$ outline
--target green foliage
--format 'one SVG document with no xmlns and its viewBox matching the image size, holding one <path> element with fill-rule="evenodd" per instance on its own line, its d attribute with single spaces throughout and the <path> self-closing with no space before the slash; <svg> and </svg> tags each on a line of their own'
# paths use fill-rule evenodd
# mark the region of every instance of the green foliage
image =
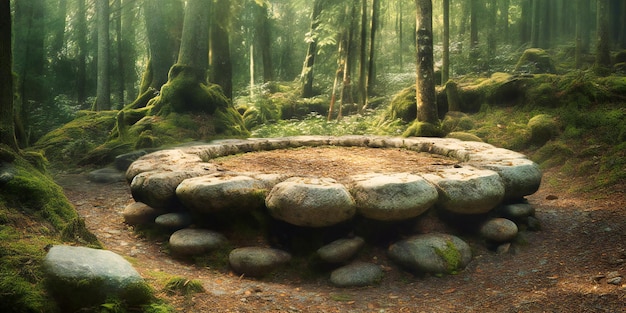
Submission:
<svg viewBox="0 0 626 313">
<path fill-rule="evenodd" d="M 181 277 L 173 277 L 168 281 L 163 289 L 167 293 L 171 295 L 176 294 L 186 296 L 190 296 L 196 293 L 204 293 L 205 290 L 200 281 L 196 280 L 191 280 Z"/>
<path fill-rule="evenodd" d="M 539 164 L 545 168 L 553 167 L 557 165 L 565 164 L 570 158 L 574 157 L 575 153 L 568 145 L 562 142 L 556 141 L 558 142 L 551 142 L 545 145 L 535 152 L 532 157 L 533 161 Z"/>
<path fill-rule="evenodd" d="M 599 181 L 602 186 L 610 186 L 619 183 L 626 183 L 626 142 L 622 142 L 614 147 L 606 154 L 602 157 L 599 175 Z"/>
<path fill-rule="evenodd" d="M 405 131 L 402 135 L 404 137 L 408 137 L 412 136 L 419 137 L 443 137 L 443 132 L 440 126 L 422 122 L 414 121 Z"/>
<path fill-rule="evenodd" d="M 415 86 L 411 86 L 411 87 L 404 89 L 394 96 L 390 103 L 387 115 L 390 119 L 400 119 L 405 122 L 409 123 L 413 121 L 417 118 L 417 114 L 416 93 Z"/>
<path fill-rule="evenodd" d="M 451 241 L 446 241 L 446 248 L 442 249 L 434 248 L 437 255 L 441 257 L 445 261 L 447 268 L 447 274 L 456 274 L 461 262 L 461 254 Z"/>
</svg>

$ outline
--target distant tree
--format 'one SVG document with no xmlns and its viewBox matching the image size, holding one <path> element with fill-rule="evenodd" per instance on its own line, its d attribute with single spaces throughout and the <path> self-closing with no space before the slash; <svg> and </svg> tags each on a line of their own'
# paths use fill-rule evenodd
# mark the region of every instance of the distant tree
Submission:
<svg viewBox="0 0 626 313">
<path fill-rule="evenodd" d="M 110 58 L 109 21 L 110 17 L 109 10 L 109 0 L 96 0 L 96 5 L 98 44 L 98 65 L 97 67 L 98 73 L 96 101 L 94 107 L 96 111 L 108 110 L 111 109 L 111 101 L 110 97 L 111 93 L 110 80 Z"/>
<path fill-rule="evenodd" d="M 418 121 L 437 125 L 439 120 L 436 102 L 435 87 L 433 56 L 433 39 L 432 16 L 432 0 L 416 0 L 416 17 L 417 61 L 416 97 L 418 109 L 417 117 Z"/>
<path fill-rule="evenodd" d="M 609 19 L 609 5 L 608 0 L 597 0 L 597 33 L 596 60 L 595 62 L 596 72 L 601 75 L 607 75 L 610 73 L 611 63 L 610 48 L 611 44 L 610 42 Z"/>
<path fill-rule="evenodd" d="M 138 78 L 136 70 L 137 51 L 136 38 L 136 29 L 139 24 L 137 20 L 139 8 L 136 0 L 122 0 L 121 17 L 122 28 L 121 49 L 121 53 L 124 81 L 125 101 L 130 102 L 137 96 L 137 80 Z"/>
<path fill-rule="evenodd" d="M 442 84 L 444 84 L 448 81 L 449 77 L 450 67 L 450 51 L 449 47 L 450 43 L 450 0 L 443 0 L 443 34 L 442 57 Z"/>
<path fill-rule="evenodd" d="M 357 89 L 357 100 L 360 107 L 363 108 L 367 106 L 367 37 L 367 0 L 361 0 L 361 10 L 360 14 L 361 18 L 360 30 L 359 61 L 359 69 Z"/>
<path fill-rule="evenodd" d="M 13 99 L 14 99 L 12 65 L 12 27 L 10 1 L 0 1 L 0 78 L 3 82 L 0 86 L 0 144 L 4 144 L 17 151 L 18 147 L 15 135 Z"/>
<path fill-rule="evenodd" d="M 262 58 L 263 72 L 263 81 L 268 82 L 274 80 L 274 71 L 271 50 L 271 27 L 268 9 L 270 4 L 266 1 L 256 1 L 255 28 L 257 46 L 260 50 Z"/>
<path fill-rule="evenodd" d="M 368 66 L 367 87 L 368 93 L 373 89 L 376 83 L 376 46 L 377 42 L 376 39 L 376 35 L 379 29 L 380 20 L 380 7 L 381 5 L 380 0 L 372 0 L 372 10 L 370 28 L 369 55 Z"/>
<path fill-rule="evenodd" d="M 315 0 L 313 4 L 313 9 L 311 15 L 310 31 L 307 35 L 308 48 L 301 74 L 302 97 L 307 98 L 314 96 L 313 87 L 313 67 L 315 63 L 315 59 L 317 52 L 318 39 L 317 33 L 320 22 L 319 18 L 326 1 L 324 0 Z"/>
<path fill-rule="evenodd" d="M 87 97 L 87 72 L 86 68 L 87 56 L 87 27 L 86 16 L 87 12 L 86 7 L 85 0 L 77 0 L 77 9 L 75 22 L 76 36 L 76 42 L 78 51 L 77 55 L 76 86 L 77 101 L 84 110 Z"/>
</svg>

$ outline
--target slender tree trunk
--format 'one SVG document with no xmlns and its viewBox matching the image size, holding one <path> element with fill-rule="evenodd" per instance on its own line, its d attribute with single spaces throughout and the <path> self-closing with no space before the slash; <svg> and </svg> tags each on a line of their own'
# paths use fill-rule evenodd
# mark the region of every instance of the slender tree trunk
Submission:
<svg viewBox="0 0 626 313">
<path fill-rule="evenodd" d="M 398 56 L 397 60 L 399 68 L 402 69 L 403 67 L 403 57 L 404 51 L 403 47 L 404 43 L 403 32 L 403 1 L 397 1 L 396 20 L 396 32 L 398 40 Z"/>
<path fill-rule="evenodd" d="M 505 43 L 510 43 L 510 37 L 509 18 L 510 0 L 501 0 L 500 5 L 500 17 L 499 22 L 500 26 L 499 28 L 502 32 L 501 34 L 503 37 Z"/>
<path fill-rule="evenodd" d="M 488 4 L 488 9 L 489 19 L 488 17 L 490 27 L 488 27 L 487 50 L 487 55 L 489 59 L 493 59 L 495 57 L 497 48 L 496 37 L 497 27 L 494 26 L 497 25 L 497 0 L 490 0 Z"/>
<path fill-rule="evenodd" d="M 417 117 L 418 121 L 437 125 L 439 121 L 436 101 L 433 56 L 433 40 L 432 17 L 432 0 L 416 0 L 417 13 L 416 14 L 417 61 L 416 99 L 417 101 Z"/>
<path fill-rule="evenodd" d="M 532 11 L 531 34 L 531 47 L 540 47 L 541 19 L 541 7 L 540 0 L 532 0 Z"/>
<path fill-rule="evenodd" d="M 81 107 L 81 108 L 86 109 L 86 102 L 87 98 L 86 91 L 86 60 L 87 38 L 86 11 L 85 0 L 77 0 L 78 7 L 76 15 L 76 25 L 75 23 L 77 38 L 77 47 L 78 51 L 77 60 L 77 74 L 76 83 L 77 101 Z"/>
<path fill-rule="evenodd" d="M 369 53 L 368 70 L 367 83 L 366 88 L 370 93 L 376 84 L 376 46 L 376 34 L 378 30 L 379 26 L 380 4 L 380 0 L 373 0 L 372 7 L 372 11 L 370 31 Z"/>
<path fill-rule="evenodd" d="M 211 21 L 210 44 L 210 72 L 209 81 L 217 84 L 221 86 L 226 96 L 232 100 L 232 77 L 233 73 L 230 49 L 230 36 L 229 32 L 230 16 L 230 0 L 218 0 L 212 7 L 213 12 Z"/>
<path fill-rule="evenodd" d="M 308 38 L 309 44 L 301 75 L 302 85 L 302 98 L 309 98 L 314 95 L 313 88 L 313 79 L 314 77 L 313 68 L 315 61 L 315 57 L 317 53 L 317 29 L 320 23 L 319 18 L 324 4 L 324 0 L 314 0 L 313 9 L 311 16 L 310 38 Z"/>
<path fill-rule="evenodd" d="M 358 101 L 359 107 L 363 108 L 367 106 L 367 40 L 367 0 L 362 0 L 361 13 L 360 43 L 359 56 L 359 69 L 358 92 Z"/>
<path fill-rule="evenodd" d="M 256 25 L 257 41 L 257 46 L 260 47 L 262 60 L 263 70 L 263 81 L 268 82 L 274 80 L 271 49 L 270 26 L 270 22 L 268 18 L 268 8 L 266 3 L 262 3 L 264 4 L 258 6 L 257 19 Z"/>
<path fill-rule="evenodd" d="M 249 50 L 249 75 L 250 79 L 249 84 L 249 89 L 250 97 L 254 99 L 255 93 L 254 94 L 255 85 L 255 73 L 254 69 L 255 65 L 254 60 L 254 45 L 250 43 Z"/>
<path fill-rule="evenodd" d="M 125 72 L 124 67 L 124 58 L 122 30 L 122 7 L 121 0 L 114 0 L 114 9 L 116 13 L 114 17 L 116 40 L 116 44 L 117 70 L 116 87 L 117 99 L 120 104 L 124 103 Z"/>
<path fill-rule="evenodd" d="M 588 0 L 576 0 L 576 15 L 575 40 L 575 65 L 578 70 L 582 67 L 582 53 L 583 49 L 582 44 L 582 37 L 583 19 L 583 15 L 587 13 L 583 11 L 583 2 L 586 2 Z"/>
<path fill-rule="evenodd" d="M 18 147 L 15 135 L 14 113 L 13 102 L 14 96 L 12 66 L 12 27 L 10 1 L 0 1 L 0 78 L 3 82 L 0 86 L 0 144 L 4 144 L 18 152 Z"/>
<path fill-rule="evenodd" d="M 449 80 L 450 74 L 450 53 L 449 49 L 450 39 L 450 0 L 443 0 L 443 40 L 442 63 L 442 84 L 444 85 Z"/>
<path fill-rule="evenodd" d="M 622 2 L 621 5 L 621 12 L 620 10 L 621 18 L 621 29 L 619 38 L 620 44 L 621 49 L 626 49 L 626 3 Z"/>
<path fill-rule="evenodd" d="M 479 42 L 478 33 L 478 14 L 479 10 L 478 3 L 481 0 L 470 0 L 470 52 L 475 58 L 478 54 L 478 40 Z"/>
<path fill-rule="evenodd" d="M 50 44 L 49 54 L 53 60 L 57 61 L 60 59 L 65 41 L 65 32 L 67 9 L 67 0 L 59 0 L 58 4 L 58 8 L 55 19 L 54 23 L 53 38 Z"/>
<path fill-rule="evenodd" d="M 522 0 L 521 6 L 520 29 L 519 37 L 520 41 L 520 45 L 524 46 L 530 42 L 531 42 L 532 32 L 531 30 L 532 26 L 532 0 Z"/>
<path fill-rule="evenodd" d="M 125 81 L 124 88 L 126 97 L 125 102 L 131 102 L 137 97 L 137 89 L 135 83 L 137 80 L 136 68 L 135 67 L 137 57 L 137 53 L 135 49 L 135 42 L 136 38 L 135 33 L 135 28 L 137 15 L 136 10 L 136 0 L 122 0 L 122 49 L 123 53 L 122 57 L 123 61 L 123 68 Z"/>
<path fill-rule="evenodd" d="M 597 0 L 597 35 L 598 41 L 596 49 L 596 73 L 605 76 L 610 74 L 611 65 L 610 46 L 610 37 L 609 22 L 608 18 L 609 14 L 608 10 L 609 6 L 608 0 Z"/>
<path fill-rule="evenodd" d="M 357 23 L 358 16 L 357 15 L 357 10 L 360 0 L 353 0 L 350 6 L 350 11 L 349 15 L 350 21 L 350 25 L 348 29 L 345 52 L 345 58 L 343 74 L 343 81 L 342 85 L 340 106 L 339 113 L 341 116 L 343 104 L 354 103 L 352 95 L 352 81 L 351 81 L 353 66 L 355 43 L 354 33 Z"/>
<path fill-rule="evenodd" d="M 110 65 L 109 50 L 110 46 L 109 33 L 109 0 L 96 0 L 97 30 L 98 28 L 98 72 L 97 91 L 95 107 L 96 111 L 108 110 L 111 109 L 111 105 L 110 96 L 111 92 L 110 83 Z"/>
</svg>

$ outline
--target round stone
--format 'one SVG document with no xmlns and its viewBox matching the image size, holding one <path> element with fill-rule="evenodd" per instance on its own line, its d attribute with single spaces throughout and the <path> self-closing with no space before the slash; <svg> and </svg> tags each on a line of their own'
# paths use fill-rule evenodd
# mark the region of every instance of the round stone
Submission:
<svg viewBox="0 0 626 313">
<path fill-rule="evenodd" d="M 479 167 L 497 172 L 501 177 L 505 187 L 505 192 L 504 199 L 506 200 L 519 199 L 534 193 L 539 189 L 542 177 L 541 171 L 536 163 L 530 160 L 522 158 L 518 158 L 514 159 L 492 161 L 479 164 Z"/>
<path fill-rule="evenodd" d="M 171 230 L 177 230 L 185 228 L 192 224 L 192 220 L 191 216 L 187 213 L 181 212 L 176 213 L 169 213 L 157 216 L 155 219 L 155 224 L 161 227 Z"/>
<path fill-rule="evenodd" d="M 491 219 L 484 223 L 480 230 L 480 233 L 486 240 L 494 242 L 507 242 L 513 239 L 517 236 L 518 231 L 518 227 L 513 221 L 503 218 L 495 218 Z"/>
<path fill-rule="evenodd" d="M 256 247 L 244 247 L 232 250 L 229 256 L 229 263 L 235 272 L 249 276 L 256 277 L 264 276 L 275 270 L 279 267 L 287 263 L 291 260 L 291 255 L 284 251 L 272 248 Z"/>
<path fill-rule="evenodd" d="M 204 229 L 188 229 L 179 230 L 170 235 L 169 244 L 172 254 L 180 256 L 190 256 L 203 254 L 216 249 L 224 245 L 227 241 L 225 236 L 216 232 Z"/>
<path fill-rule="evenodd" d="M 421 214 L 431 207 L 438 200 L 438 194 L 436 188 L 430 183 L 420 176 L 407 173 L 398 173 L 394 174 L 368 174 L 352 176 L 353 183 L 350 188 L 350 192 L 354 197 L 358 213 L 368 218 L 383 221 L 394 221 L 403 220 L 415 217 Z"/>
<path fill-rule="evenodd" d="M 131 225 L 135 225 L 148 224 L 153 222 L 156 216 L 157 216 L 163 212 L 141 202 L 134 202 L 134 203 L 127 205 L 124 209 L 122 213 L 125 223 Z"/>
<path fill-rule="evenodd" d="M 328 263 L 340 263 L 345 262 L 353 258 L 356 253 L 364 246 L 365 242 L 362 237 L 356 237 L 354 238 L 345 238 L 336 240 L 324 246 L 317 250 L 317 253 L 321 260 Z"/>
<path fill-rule="evenodd" d="M 388 251 L 389 257 L 400 265 L 412 271 L 426 273 L 454 273 L 464 268 L 471 260 L 472 256 L 470 246 L 458 237 L 446 234 L 431 233 L 415 236 L 395 243 L 390 246 Z"/>
<path fill-rule="evenodd" d="M 271 215 L 275 218 L 297 226 L 318 227 L 322 227 L 334 225 L 348 220 L 352 218 L 356 212 L 355 203 L 352 197 L 345 186 L 332 179 L 326 178 L 312 178 L 294 177 L 275 185 L 269 194 L 266 199 L 266 205 Z"/>
<path fill-rule="evenodd" d="M 380 282 L 384 275 L 380 266 L 372 263 L 357 262 L 357 263 L 350 264 L 339 268 L 335 270 L 331 273 L 330 280 L 335 286 L 342 287 L 357 287 L 374 285 Z"/>
<path fill-rule="evenodd" d="M 268 186 L 262 181 L 247 176 L 214 175 L 187 179 L 181 182 L 176 189 L 176 195 L 183 205 L 193 212 L 206 213 L 214 213 L 226 210 L 251 210 L 259 208 L 263 206 L 266 192 Z"/>
<path fill-rule="evenodd" d="M 498 214 L 506 218 L 510 219 L 514 221 L 520 221 L 524 220 L 528 217 L 535 215 L 535 210 L 533 206 L 527 203 L 516 203 L 514 204 L 509 204 L 502 206 L 498 208 Z"/>
<path fill-rule="evenodd" d="M 505 192 L 505 188 L 501 178 L 496 172 L 477 168 L 466 165 L 458 168 L 447 168 L 434 173 L 430 173 L 424 174 L 424 178 L 437 186 L 439 193 L 439 197 L 436 205 L 440 208 L 459 214 L 483 214 L 488 212 L 498 205 L 504 197 Z"/>
</svg>

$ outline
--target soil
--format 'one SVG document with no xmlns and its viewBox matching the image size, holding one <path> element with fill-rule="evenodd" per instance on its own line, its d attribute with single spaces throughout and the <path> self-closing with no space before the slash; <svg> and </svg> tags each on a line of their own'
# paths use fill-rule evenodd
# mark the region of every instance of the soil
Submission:
<svg viewBox="0 0 626 313">
<path fill-rule="evenodd" d="M 475 256 L 467 268 L 456 275 L 439 277 L 427 275 L 417 276 L 401 270 L 387 259 L 384 247 L 371 247 L 358 256 L 359 260 L 379 264 L 385 271 L 385 278 L 377 286 L 358 288 L 336 288 L 328 282 L 329 273 L 313 275 L 310 271 L 299 272 L 300 264 L 262 279 L 253 279 L 236 275 L 225 267 L 201 260 L 181 260 L 172 258 L 167 252 L 167 238 L 148 238 L 123 222 L 122 210 L 133 201 L 127 183 L 98 184 L 89 182 L 84 174 L 58 174 L 56 179 L 89 227 L 106 248 L 126 257 L 157 292 L 180 312 L 626 312 L 626 201 L 625 186 L 617 186 L 612 190 L 597 190 L 585 193 L 572 191 L 585 184 L 584 180 L 574 180 L 549 170 L 544 173 L 543 183 L 539 191 L 527 198 L 536 209 L 536 217 L 541 221 L 541 230 L 536 232 L 521 232 L 507 253 L 500 254 L 488 249 L 478 237 L 463 236 L 472 248 Z M 325 168 L 334 168 L 352 174 L 361 170 L 376 171 L 375 166 L 384 171 L 407 168 L 402 162 L 387 164 L 389 153 L 405 153 L 407 158 L 418 157 L 413 153 L 376 149 L 348 151 L 335 149 L 311 150 L 318 158 L 294 156 L 291 165 L 294 170 L 317 172 Z M 218 161 L 226 168 L 253 164 L 276 170 L 278 165 L 285 165 L 285 153 L 274 151 L 261 154 L 254 158 L 241 160 L 226 158 Z M 206 291 L 189 295 L 169 294 L 163 291 L 164 285 L 172 276 L 200 281 Z M 454 164 L 449 159 L 424 159 L 425 166 Z M 360 161 L 346 166 L 347 155 Z M 616 284 L 609 283 L 613 277 L 625 277 Z M 312 161 L 322 157 L 324 162 Z"/>
</svg>

